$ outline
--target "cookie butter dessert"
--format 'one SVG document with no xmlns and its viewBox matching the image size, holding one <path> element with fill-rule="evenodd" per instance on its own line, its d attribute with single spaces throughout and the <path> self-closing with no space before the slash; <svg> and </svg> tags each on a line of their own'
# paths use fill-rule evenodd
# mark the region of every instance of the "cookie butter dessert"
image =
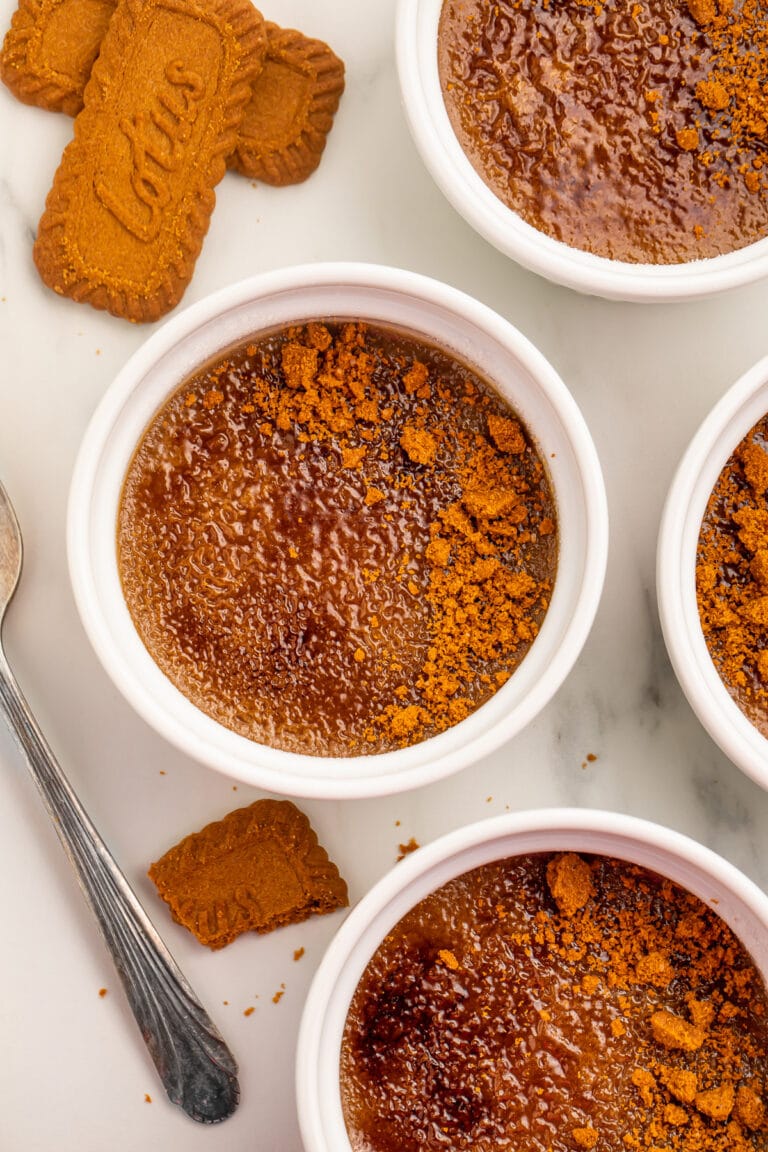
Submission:
<svg viewBox="0 0 768 1152">
<path fill-rule="evenodd" d="M 452 127 L 469 160 L 497 197 L 535 228 L 569 246 L 619 261 L 668 265 L 731 252 L 768 235 L 768 84 L 768 7 L 765 0 L 595 0 L 444 0 L 439 25 L 438 58 L 441 87 Z"/>
<path fill-rule="evenodd" d="M 697 547 L 696 582 L 697 602 L 702 629 L 709 652 L 725 687 L 744 713 L 764 736 L 768 736 L 768 499 L 768 419 L 767 415 L 743 439 L 725 465 L 710 496 L 702 523 Z"/>
<path fill-rule="evenodd" d="M 407 332 L 343 321 L 309 323 L 266 333 L 221 357 L 179 388 L 151 422 L 129 467 L 119 508 L 118 559 L 125 599 L 140 637 L 163 672 L 198 708 L 242 736 L 288 751 L 344 756 L 394 750 L 442 732 L 480 707 L 511 675 L 533 643 L 550 602 L 557 562 L 558 541 L 555 502 L 545 467 L 521 421 L 490 385 L 452 355 Z"/>
<path fill-rule="evenodd" d="M 343 1112 L 353 1152 L 506 1152 L 758 1152 L 768 1141 L 764 1096 L 768 1057 L 768 1003 L 763 982 L 749 955 L 724 922 L 698 898 L 645 869 L 613 858 L 568 854 L 523 856 L 485 865 L 446 884 L 412 909 L 387 935 L 364 972 L 352 1000 L 341 1043 L 340 1080 Z"/>
</svg>

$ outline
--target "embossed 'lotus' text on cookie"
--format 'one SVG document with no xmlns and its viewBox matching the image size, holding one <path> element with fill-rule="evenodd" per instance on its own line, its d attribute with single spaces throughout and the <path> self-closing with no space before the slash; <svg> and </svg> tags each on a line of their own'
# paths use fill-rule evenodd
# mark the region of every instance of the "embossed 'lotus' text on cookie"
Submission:
<svg viewBox="0 0 768 1152">
<path fill-rule="evenodd" d="M 56 291 L 133 320 L 154 320 L 178 302 L 191 276 L 215 201 L 213 188 L 224 173 L 254 76 L 262 65 L 265 46 L 264 19 L 246 0 L 219 0 L 201 7 L 189 0 L 122 0 L 112 19 L 86 92 L 84 108 L 76 120 L 75 138 L 65 151 L 41 221 L 34 256 L 43 280 Z"/>
<path fill-rule="evenodd" d="M 278 185 L 302 182 L 317 168 L 344 88 L 344 64 L 324 42 L 306 37 L 300 32 L 266 24 L 267 50 L 263 68 L 254 79 L 250 98 L 244 113 L 236 152 L 229 159 L 231 168 L 250 178 Z M 20 100 L 50 110 L 76 115 L 82 107 L 84 90 L 117 0 L 20 0 L 0 56 L 0 76 Z"/>
<path fill-rule="evenodd" d="M 166 86 L 157 88 L 153 104 L 149 109 L 123 116 L 117 121 L 123 148 L 110 149 L 94 182 L 94 191 L 100 201 L 128 231 L 140 240 L 150 243 L 157 237 L 166 209 L 173 197 L 173 180 L 184 172 L 196 150 L 190 146 L 204 124 L 199 117 L 206 100 L 206 83 L 201 73 L 184 67 L 180 60 L 172 60 L 166 67 L 161 80 Z M 126 195 L 126 186 L 130 189 L 131 195 Z"/>
</svg>

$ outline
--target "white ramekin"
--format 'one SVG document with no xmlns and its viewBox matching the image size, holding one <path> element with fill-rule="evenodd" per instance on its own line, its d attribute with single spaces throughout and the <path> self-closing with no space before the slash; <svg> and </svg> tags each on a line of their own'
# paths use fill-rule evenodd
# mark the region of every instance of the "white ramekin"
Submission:
<svg viewBox="0 0 768 1152">
<path fill-rule="evenodd" d="M 655 302 L 693 299 L 749 283 L 768 274 L 768 237 L 729 254 L 680 264 L 637 264 L 611 260 L 571 247 L 533 228 L 497 198 L 473 167 L 455 136 L 443 100 L 438 73 L 437 32 L 443 0 L 399 0 L 396 36 L 399 79 L 405 113 L 417 147 L 431 175 L 453 207 L 495 247 L 525 267 L 553 281 L 585 293 L 613 299 Z"/>
<path fill-rule="evenodd" d="M 520 730 L 548 701 L 572 667 L 591 627 L 601 593 L 607 554 L 607 509 L 601 470 L 589 432 L 571 394 L 546 360 L 515 328 L 485 306 L 448 286 L 412 273 L 376 266 L 338 263 L 281 269 L 232 286 L 184 310 L 147 340 L 115 379 L 91 420 L 78 455 L 71 487 L 68 517 L 69 568 L 76 601 L 87 634 L 108 673 L 137 711 L 171 742 L 201 762 L 252 785 L 293 796 L 358 797 L 396 792 L 438 779 L 487 754 Z M 523 419 L 550 471 L 559 515 L 559 561 L 554 593 L 539 636 L 510 680 L 473 715 L 440 735 L 408 748 L 378 755 L 337 758 L 308 756 L 269 748 L 237 735 L 198 710 L 159 670 L 138 637 L 122 595 L 116 556 L 116 518 L 123 480 L 137 441 L 165 398 L 201 364 L 264 329 L 319 317 L 357 318 L 406 328 L 449 350 L 493 382 Z"/>
<path fill-rule="evenodd" d="M 408 856 L 376 884 L 353 909 L 333 939 L 317 971 L 305 1003 L 298 1040 L 296 1072 L 297 1107 L 305 1152 L 352 1152 L 342 1115 L 339 1085 L 339 1060 L 344 1026 L 351 998 L 366 966 L 384 936 L 418 902 L 450 880 L 481 865 L 513 856 L 545 852 L 574 851 L 609 856 L 640 865 L 669 879 L 711 905 L 736 934 L 753 959 L 764 980 L 768 979 L 768 897 L 736 868 L 710 850 L 683 835 L 635 817 L 585 809 L 550 809 L 505 815 L 460 828 Z"/>
<path fill-rule="evenodd" d="M 695 574 L 697 544 L 706 504 L 723 467 L 745 435 L 768 411 L 768 356 L 753 367 L 731 387 L 709 413 L 694 436 L 677 469 L 666 500 L 660 528 L 657 556 L 657 595 L 663 635 L 675 673 L 688 700 L 704 727 L 723 752 L 739 767 L 763 787 L 768 789 L 768 741 L 742 712 L 725 687 L 710 656 L 701 626 L 696 599 Z"/>
</svg>

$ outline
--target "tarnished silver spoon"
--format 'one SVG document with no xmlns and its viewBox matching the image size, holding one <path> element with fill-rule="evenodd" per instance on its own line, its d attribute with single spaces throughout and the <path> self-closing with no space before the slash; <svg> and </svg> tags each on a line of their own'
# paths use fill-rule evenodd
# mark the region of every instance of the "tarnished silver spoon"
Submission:
<svg viewBox="0 0 768 1152">
<path fill-rule="evenodd" d="M 112 955 L 133 1012 L 169 1098 L 197 1122 L 212 1123 L 223 1120 L 236 1109 L 239 1099 L 236 1063 L 220 1035 L 183 976 L 78 799 L 43 736 L 11 672 L 2 645 L 2 622 L 17 585 L 22 567 L 22 538 L 16 517 L 4 489 L 0 483 L 0 707 L 20 747 Z"/>
</svg>

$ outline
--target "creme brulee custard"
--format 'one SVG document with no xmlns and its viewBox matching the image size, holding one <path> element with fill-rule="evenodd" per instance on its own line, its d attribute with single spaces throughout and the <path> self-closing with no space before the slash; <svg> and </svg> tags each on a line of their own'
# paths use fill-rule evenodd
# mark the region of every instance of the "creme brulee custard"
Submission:
<svg viewBox="0 0 768 1152">
<path fill-rule="evenodd" d="M 555 507 L 547 472 L 524 427 L 503 400 L 468 366 L 411 334 L 349 322 L 317 322 L 265 334 L 233 350 L 184 384 L 157 413 L 135 453 L 125 481 L 118 522 L 119 566 L 126 602 L 140 636 L 152 657 L 177 688 L 213 719 L 247 737 L 288 751 L 341 756 L 387 751 L 422 740 L 462 720 L 491 696 L 519 664 L 535 638 L 550 602 L 559 549 Z"/>
<path fill-rule="evenodd" d="M 498 198 L 538 230 L 573 247 L 619 261 L 667 265 L 730 252 L 768 236 L 768 7 L 765 0 L 611 0 L 444 0 L 439 26 L 438 61 L 444 101 L 455 133 L 469 160 Z"/>
<path fill-rule="evenodd" d="M 762 735 L 768 737 L 768 515 L 768 416 L 764 416 L 743 438 L 725 464 L 710 495 L 701 524 L 696 555 L 696 592 L 700 623 L 710 656 L 728 693 Z"/>
<path fill-rule="evenodd" d="M 350 1005 L 341 1044 L 340 1085 L 343 1114 L 353 1152 L 695 1152 L 764 1152 L 768 1138 L 764 1092 L 768 1070 L 768 1001 L 763 981 L 750 956 L 715 910 L 690 893 L 648 870 L 610 857 L 566 854 L 522 856 L 487 864 L 454 879 L 420 902 L 387 934 L 362 975 Z"/>
</svg>

